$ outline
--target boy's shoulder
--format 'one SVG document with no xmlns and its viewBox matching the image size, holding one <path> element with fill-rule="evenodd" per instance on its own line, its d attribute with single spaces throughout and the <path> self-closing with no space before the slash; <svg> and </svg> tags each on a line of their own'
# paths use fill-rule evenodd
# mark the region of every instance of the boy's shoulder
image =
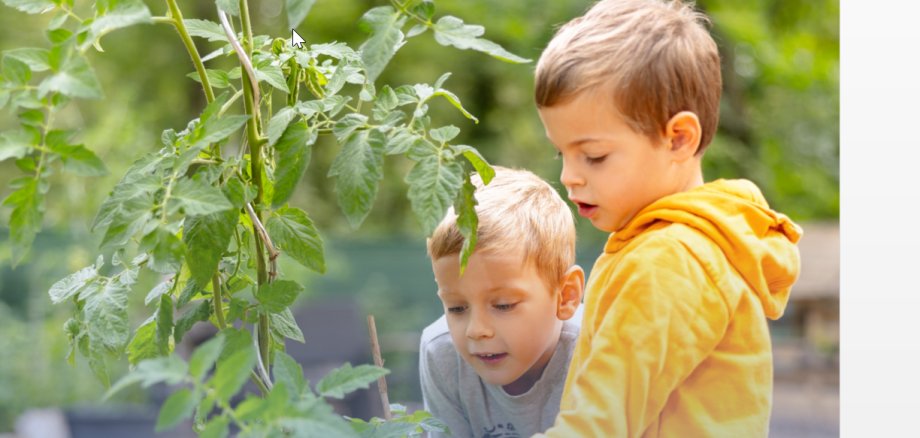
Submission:
<svg viewBox="0 0 920 438">
<path fill-rule="evenodd" d="M 455 350 L 451 336 L 448 327 L 445 315 L 441 315 L 437 320 L 433 322 L 424 329 L 421 336 L 420 345 L 422 352 L 433 350 L 436 352 L 443 352 L 446 350 Z"/>
<path fill-rule="evenodd" d="M 619 253 L 619 265 L 626 266 L 630 265 L 629 260 L 641 265 L 653 264 L 657 269 L 675 267 L 675 263 L 682 261 L 698 265 L 710 276 L 716 275 L 717 267 L 721 267 L 728 262 L 724 253 L 717 243 L 704 233 L 690 226 L 680 223 L 663 223 L 653 226 L 633 238 Z"/>
</svg>

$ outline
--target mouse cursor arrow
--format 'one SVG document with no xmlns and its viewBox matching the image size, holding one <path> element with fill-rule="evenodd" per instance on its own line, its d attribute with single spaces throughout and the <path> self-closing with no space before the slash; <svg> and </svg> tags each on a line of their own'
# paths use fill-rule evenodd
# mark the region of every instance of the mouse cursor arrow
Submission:
<svg viewBox="0 0 920 438">
<path fill-rule="evenodd" d="M 292 39 L 291 43 L 292 47 L 302 48 L 302 46 L 305 42 L 305 40 L 295 31 L 297 30 L 292 29 Z"/>
</svg>

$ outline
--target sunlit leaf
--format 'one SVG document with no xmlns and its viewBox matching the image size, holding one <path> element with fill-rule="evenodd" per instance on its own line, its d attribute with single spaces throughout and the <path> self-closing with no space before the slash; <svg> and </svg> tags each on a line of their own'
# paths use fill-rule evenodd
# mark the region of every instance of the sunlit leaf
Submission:
<svg viewBox="0 0 920 438">
<path fill-rule="evenodd" d="M 435 40 L 442 45 L 455 47 L 462 50 L 470 49 L 486 53 L 500 60 L 516 63 L 526 63 L 531 61 L 509 52 L 494 42 L 481 38 L 485 30 L 483 26 L 465 24 L 461 19 L 451 16 L 442 16 L 435 24 L 433 28 L 435 32 Z"/>
</svg>

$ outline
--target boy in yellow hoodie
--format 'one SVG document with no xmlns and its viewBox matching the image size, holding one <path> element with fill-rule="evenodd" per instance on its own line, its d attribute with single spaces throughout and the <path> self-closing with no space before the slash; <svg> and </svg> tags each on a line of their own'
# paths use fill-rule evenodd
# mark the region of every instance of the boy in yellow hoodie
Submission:
<svg viewBox="0 0 920 438">
<path fill-rule="evenodd" d="M 535 100 L 548 137 L 564 162 L 560 178 L 579 213 L 610 236 L 588 279 L 582 328 L 567 376 L 560 412 L 547 437 L 766 437 L 772 401 L 772 353 L 767 320 L 781 317 L 799 270 L 797 243 L 802 230 L 785 216 L 770 209 L 758 188 L 748 180 L 719 180 L 704 184 L 700 161 L 716 130 L 721 90 L 720 62 L 717 47 L 705 27 L 706 17 L 679 1 L 639 0 L 604 0 L 558 30 L 539 60 L 536 71 Z"/>
</svg>

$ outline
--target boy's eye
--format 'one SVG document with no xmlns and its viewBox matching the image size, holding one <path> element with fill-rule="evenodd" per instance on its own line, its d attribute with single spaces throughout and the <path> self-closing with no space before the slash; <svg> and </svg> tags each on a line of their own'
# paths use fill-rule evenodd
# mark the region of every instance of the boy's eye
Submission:
<svg viewBox="0 0 920 438">
<path fill-rule="evenodd" d="M 447 308 L 448 313 L 455 314 L 461 314 L 466 310 L 466 306 L 455 306 L 451 307 Z"/>
<path fill-rule="evenodd" d="M 498 304 L 494 305 L 494 308 L 500 311 L 509 311 L 513 309 L 516 305 L 518 303 L 512 303 L 510 304 Z"/>
<path fill-rule="evenodd" d="M 607 155 L 601 155 L 603 156 L 595 157 L 586 157 L 586 161 L 590 164 L 598 164 L 602 162 L 606 159 Z"/>
</svg>

